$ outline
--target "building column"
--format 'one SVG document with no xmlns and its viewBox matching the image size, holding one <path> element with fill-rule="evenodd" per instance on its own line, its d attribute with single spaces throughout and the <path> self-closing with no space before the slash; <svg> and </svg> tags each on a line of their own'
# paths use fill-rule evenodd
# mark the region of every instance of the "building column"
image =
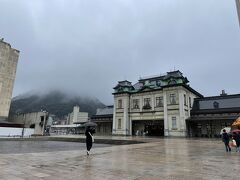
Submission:
<svg viewBox="0 0 240 180">
<path fill-rule="evenodd" d="M 129 135 L 132 136 L 132 121 L 133 120 L 129 119 Z"/>
<path fill-rule="evenodd" d="M 129 133 L 129 97 L 125 97 L 124 100 L 124 105 L 123 103 L 124 107 L 124 111 L 123 124 L 124 135 L 128 135 Z"/>
<path fill-rule="evenodd" d="M 151 98 L 151 103 L 152 109 L 154 112 L 155 104 L 154 102 L 155 98 L 153 95 Z"/>
<path fill-rule="evenodd" d="M 186 136 L 186 127 L 185 116 L 185 112 L 184 97 L 184 92 L 181 90 L 179 90 L 179 111 L 180 113 L 179 116 L 180 114 L 179 119 L 179 125 L 178 127 L 182 136 Z"/>
<path fill-rule="evenodd" d="M 169 130 L 168 117 L 167 102 L 167 93 L 165 92 L 163 92 L 163 96 L 164 106 L 164 136 L 169 136 Z"/>
<path fill-rule="evenodd" d="M 112 131 L 113 136 L 116 132 L 116 109 L 117 105 L 116 107 L 116 101 L 114 97 L 114 101 L 113 112 L 113 117 L 112 130 Z"/>
</svg>

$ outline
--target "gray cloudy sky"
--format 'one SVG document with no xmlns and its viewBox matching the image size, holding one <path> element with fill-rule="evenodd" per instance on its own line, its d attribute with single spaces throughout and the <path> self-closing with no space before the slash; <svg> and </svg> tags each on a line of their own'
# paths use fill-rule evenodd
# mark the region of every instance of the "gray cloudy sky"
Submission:
<svg viewBox="0 0 240 180">
<path fill-rule="evenodd" d="M 141 76 L 155 75 L 175 69 L 181 70 L 188 78 L 192 87 L 204 95 L 218 95 L 223 88 L 229 93 L 240 93 L 239 75 L 240 71 L 240 33 L 235 4 L 235 0 L 33 0 L 0 0 L 0 35 L 15 48 L 21 50 L 13 96 L 35 89 L 57 88 L 92 94 L 106 104 L 112 104 L 112 88 L 116 85 L 117 81 L 127 79 L 135 83 Z"/>
</svg>

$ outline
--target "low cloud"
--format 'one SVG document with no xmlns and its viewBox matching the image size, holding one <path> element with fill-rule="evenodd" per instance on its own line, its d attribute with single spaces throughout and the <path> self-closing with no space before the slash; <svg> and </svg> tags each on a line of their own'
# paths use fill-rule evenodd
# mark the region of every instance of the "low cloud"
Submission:
<svg viewBox="0 0 240 180">
<path fill-rule="evenodd" d="M 240 63 L 239 58 L 240 34 L 234 1 L 214 0 L 193 1 L 189 0 L 136 0 L 115 0 L 111 1 L 101 0 L 75 0 L 69 1 L 63 0 L 47 1 L 43 0 L 33 1 L 14 1 L 2 0 L 0 4 L 1 8 L 0 17 L 1 36 L 14 47 L 21 51 L 14 90 L 14 96 L 34 89 L 45 90 L 57 88 L 91 95 L 95 96 L 106 104 L 112 104 L 112 89 L 119 80 L 127 79 L 131 81 L 136 82 L 140 76 L 159 74 L 175 69 L 180 70 L 189 78 L 191 86 L 205 95 L 217 95 L 223 89 L 230 93 L 239 93 L 240 89 L 237 83 Z"/>
</svg>

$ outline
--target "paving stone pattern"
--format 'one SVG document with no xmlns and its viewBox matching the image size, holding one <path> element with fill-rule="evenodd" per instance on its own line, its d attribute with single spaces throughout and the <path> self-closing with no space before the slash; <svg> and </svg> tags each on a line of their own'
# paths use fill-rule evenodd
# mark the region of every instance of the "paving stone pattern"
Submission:
<svg viewBox="0 0 240 180">
<path fill-rule="evenodd" d="M 223 142 L 214 140 L 201 140 L 179 139 L 158 139 L 147 143 L 131 145 L 114 146 L 98 148 L 94 148 L 89 158 L 84 150 L 59 151 L 49 152 L 29 153 L 15 154 L 0 154 L 0 168 L 1 166 L 0 177 L 1 180 L 33 180 L 37 179 L 48 180 L 78 180 L 82 179 L 105 180 L 118 180 L 122 179 L 131 180 L 157 180 L 161 179 L 168 180 L 190 180 L 194 179 L 198 180 L 213 179 L 219 180 L 223 179 L 232 180 L 240 180 L 240 154 L 236 152 L 225 153 Z"/>
</svg>

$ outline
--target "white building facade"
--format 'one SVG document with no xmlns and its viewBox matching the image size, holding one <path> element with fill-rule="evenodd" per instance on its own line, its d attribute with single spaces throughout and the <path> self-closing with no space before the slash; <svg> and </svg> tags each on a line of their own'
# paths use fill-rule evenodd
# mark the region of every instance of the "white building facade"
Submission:
<svg viewBox="0 0 240 180">
<path fill-rule="evenodd" d="M 79 106 L 74 106 L 73 111 L 73 112 L 68 115 L 68 124 L 75 124 L 84 123 L 88 121 L 88 113 L 86 112 L 80 112 L 80 110 Z"/>
<path fill-rule="evenodd" d="M 15 49 L 11 48 L 11 45 L 3 41 L 3 39 L 0 39 L 0 121 L 1 119 L 5 119 L 8 117 L 11 100 L 13 88 L 16 72 L 19 55 L 19 51 Z"/>
<path fill-rule="evenodd" d="M 164 136 L 186 136 L 186 124 L 185 120 L 189 118 L 194 98 L 201 97 L 203 96 L 188 85 L 188 81 L 186 77 L 184 77 L 180 71 L 172 71 L 174 72 L 169 72 L 165 75 L 140 79 L 139 82 L 133 85 L 128 81 L 120 81 L 114 89 L 116 91 L 113 93 L 114 97 L 113 129 L 113 135 L 141 135 Z"/>
</svg>

